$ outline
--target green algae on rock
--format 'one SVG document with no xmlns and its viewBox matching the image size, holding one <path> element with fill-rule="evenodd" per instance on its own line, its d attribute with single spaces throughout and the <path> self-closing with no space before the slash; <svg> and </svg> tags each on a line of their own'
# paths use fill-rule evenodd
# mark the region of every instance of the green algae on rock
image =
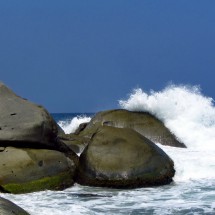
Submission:
<svg viewBox="0 0 215 215">
<path fill-rule="evenodd" d="M 3 185 L 2 186 L 4 192 L 7 192 L 15 194 L 26 193 L 37 191 L 46 190 L 62 190 L 71 186 L 74 184 L 73 178 L 73 174 L 71 171 L 67 171 L 69 172 L 60 173 L 57 175 L 46 177 L 28 182 L 22 183 L 14 183 Z"/>
<path fill-rule="evenodd" d="M 44 190 L 48 189 L 57 190 L 66 188 L 71 186 L 74 182 L 73 180 L 76 169 L 76 165 L 75 162 L 68 158 L 62 153 L 57 151 L 52 150 L 38 149 L 19 149 L 11 147 L 7 147 L 2 151 L 0 153 L 1 158 L 0 161 L 0 185 L 4 192 L 17 193 L 30 192 Z"/>
<path fill-rule="evenodd" d="M 0 191 L 5 192 L 19 193 L 26 192 L 30 192 L 48 189 L 61 189 L 69 187 L 75 182 L 73 180 L 78 161 L 78 156 L 66 145 L 57 137 L 64 134 L 63 130 L 60 128 L 45 108 L 39 105 L 34 104 L 16 95 L 15 93 L 2 83 L 0 83 L 0 174 Z"/>
</svg>

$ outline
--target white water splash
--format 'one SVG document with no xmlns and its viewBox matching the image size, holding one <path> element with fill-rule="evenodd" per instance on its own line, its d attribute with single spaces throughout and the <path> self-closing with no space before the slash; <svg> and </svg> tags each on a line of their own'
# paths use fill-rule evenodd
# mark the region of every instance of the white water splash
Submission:
<svg viewBox="0 0 215 215">
<path fill-rule="evenodd" d="M 195 86 L 179 86 L 171 85 L 159 92 L 152 91 L 148 94 L 140 89 L 135 89 L 128 99 L 129 100 L 120 100 L 119 103 L 122 108 L 133 111 L 146 111 L 151 113 L 163 121 L 166 126 L 189 148 L 186 149 L 181 149 L 161 146 L 171 157 L 174 160 L 176 168 L 176 173 L 175 180 L 179 181 L 182 180 L 208 178 L 215 178 L 215 109 L 212 98 L 206 97 L 202 95 L 199 87 Z"/>
<path fill-rule="evenodd" d="M 59 126 L 63 129 L 66 134 L 72 133 L 76 131 L 76 130 L 79 126 L 82 123 L 86 123 L 90 121 L 91 119 L 91 117 L 88 117 L 84 115 L 80 115 L 82 116 L 77 116 L 72 119 L 73 120 L 65 121 L 60 121 L 58 122 Z"/>
</svg>

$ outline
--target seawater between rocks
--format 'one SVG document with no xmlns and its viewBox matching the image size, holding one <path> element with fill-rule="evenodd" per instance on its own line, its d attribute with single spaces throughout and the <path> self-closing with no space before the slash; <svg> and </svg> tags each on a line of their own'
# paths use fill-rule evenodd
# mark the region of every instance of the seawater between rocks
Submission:
<svg viewBox="0 0 215 215">
<path fill-rule="evenodd" d="M 81 214 L 141 214 L 176 214 L 180 215 L 189 214 L 215 214 L 215 205 L 214 201 L 215 197 L 215 184 L 214 180 L 201 180 L 197 181 L 192 181 L 173 183 L 173 184 L 160 187 L 135 189 L 133 190 L 117 190 L 100 188 L 86 187 L 78 185 L 63 191 L 46 191 L 34 193 L 17 195 L 6 194 L 3 196 L 18 204 L 33 215 L 45 215 L 49 214 L 58 215 Z"/>
<path fill-rule="evenodd" d="M 196 87 L 176 86 L 170 86 L 159 92 L 144 93 L 141 89 L 135 90 L 128 99 L 120 102 L 121 107 L 129 110 L 144 111 L 148 111 L 156 116 L 163 121 L 168 128 L 182 141 L 187 145 L 186 149 L 165 146 L 159 145 L 173 160 L 175 164 L 176 174 L 174 178 L 174 182 L 169 185 L 150 188 L 144 188 L 123 190 L 82 186 L 76 184 L 72 187 L 63 191 L 45 191 L 19 195 L 5 194 L 0 195 L 10 200 L 22 207 L 32 215 L 46 215 L 97 214 L 158 214 L 195 215 L 206 214 L 210 215 L 215 214 L 215 109 L 212 99 L 202 95 Z M 93 114 L 62 113 L 52 115 L 66 133 L 72 132 L 77 128 L 80 123 L 89 121 Z"/>
</svg>

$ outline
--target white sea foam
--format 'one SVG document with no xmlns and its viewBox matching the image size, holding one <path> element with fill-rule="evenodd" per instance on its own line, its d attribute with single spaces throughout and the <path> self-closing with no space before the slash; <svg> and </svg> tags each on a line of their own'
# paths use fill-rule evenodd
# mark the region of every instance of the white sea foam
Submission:
<svg viewBox="0 0 215 215">
<path fill-rule="evenodd" d="M 81 123 L 85 123 L 90 121 L 91 119 L 91 117 L 88 117 L 84 115 L 80 115 L 82 116 L 77 116 L 70 120 L 66 121 L 59 121 L 58 123 L 62 129 L 63 129 L 66 134 L 72 133 L 75 132 L 75 131 L 79 126 Z"/>
<path fill-rule="evenodd" d="M 186 149 L 181 149 L 161 146 L 172 158 L 174 160 L 176 168 L 176 173 L 175 180 L 177 181 L 190 179 L 211 178 L 215 178 L 215 109 L 212 98 L 206 97 L 202 95 L 199 86 L 179 86 L 171 85 L 159 92 L 152 91 L 148 94 L 141 89 L 136 89 L 132 92 L 127 100 L 120 100 L 119 103 L 122 108 L 134 111 L 147 111 L 153 114 L 163 121 L 166 126 L 189 148 Z"/>
</svg>

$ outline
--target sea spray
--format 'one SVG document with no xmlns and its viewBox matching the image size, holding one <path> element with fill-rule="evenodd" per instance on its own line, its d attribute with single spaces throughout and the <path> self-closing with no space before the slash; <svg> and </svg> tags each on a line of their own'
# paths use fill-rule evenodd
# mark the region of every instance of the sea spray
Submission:
<svg viewBox="0 0 215 215">
<path fill-rule="evenodd" d="M 80 115 L 75 117 L 70 120 L 66 121 L 60 121 L 58 122 L 59 126 L 63 129 L 66 134 L 73 133 L 78 128 L 81 123 L 85 123 L 90 121 L 91 119 L 92 118 L 85 115 Z"/>
<path fill-rule="evenodd" d="M 127 100 L 120 100 L 119 103 L 122 108 L 133 111 L 146 111 L 151 113 L 163 121 L 166 126 L 189 148 L 186 149 L 181 149 L 161 146 L 172 158 L 174 160 L 176 167 L 176 173 L 175 180 L 177 181 L 191 179 L 211 178 L 215 178 L 215 108 L 213 103 L 213 99 L 203 96 L 198 86 L 181 86 L 171 85 L 159 92 L 152 91 L 148 94 L 141 89 L 135 89 Z"/>
</svg>

